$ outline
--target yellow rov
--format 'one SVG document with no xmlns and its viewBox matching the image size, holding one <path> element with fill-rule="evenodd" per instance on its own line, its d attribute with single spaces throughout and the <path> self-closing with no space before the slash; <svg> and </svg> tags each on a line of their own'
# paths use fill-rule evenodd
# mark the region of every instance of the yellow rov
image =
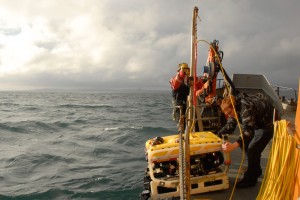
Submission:
<svg viewBox="0 0 300 200">
<path fill-rule="evenodd" d="M 220 190 L 229 188 L 229 181 L 226 172 L 226 168 L 223 164 L 224 160 L 223 154 L 219 151 L 221 151 L 222 140 L 213 133 L 209 131 L 202 132 L 197 132 L 189 134 L 190 148 L 190 194 L 197 194 L 205 192 Z M 180 138 L 178 134 L 174 135 L 162 137 L 157 137 L 146 142 L 145 146 L 146 155 L 148 162 L 148 166 L 145 178 L 148 179 L 144 182 L 149 185 L 149 188 L 151 199 L 166 199 L 180 196 L 180 171 L 179 173 L 180 157 Z"/>
</svg>

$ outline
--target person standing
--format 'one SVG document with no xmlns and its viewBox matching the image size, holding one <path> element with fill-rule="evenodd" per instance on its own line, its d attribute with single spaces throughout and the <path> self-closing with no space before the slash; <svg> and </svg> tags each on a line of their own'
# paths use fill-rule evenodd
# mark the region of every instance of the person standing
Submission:
<svg viewBox="0 0 300 200">
<path fill-rule="evenodd" d="M 178 107 L 181 107 L 181 113 L 184 117 L 185 116 L 185 112 L 187 108 L 187 96 L 188 98 L 190 88 L 189 87 L 191 78 L 190 77 L 190 68 L 189 68 L 187 63 L 180 63 L 178 66 L 177 73 L 175 76 L 170 79 L 170 83 L 172 91 L 173 103 L 174 107 L 173 112 L 173 121 L 177 121 L 178 125 L 177 125 L 179 128 L 179 124 L 180 118 L 183 116 L 180 116 L 180 108 Z M 196 83 L 197 90 L 203 87 L 203 83 L 201 79 L 197 78 L 196 77 L 197 82 Z"/>
<path fill-rule="evenodd" d="M 244 137 L 239 136 L 237 140 L 233 143 L 229 142 L 222 144 L 222 150 L 225 152 L 230 152 L 238 148 L 238 147 L 243 148 L 243 144 L 248 160 L 248 167 L 241 181 L 237 183 L 236 188 L 242 188 L 251 187 L 256 185 L 258 177 L 262 175 L 262 171 L 260 163 L 261 154 L 273 136 L 273 114 L 274 108 L 269 100 L 261 95 L 251 96 L 251 97 L 246 94 L 238 94 L 236 98 L 233 96 L 228 96 L 223 99 L 220 106 L 222 111 L 228 118 L 226 125 L 221 129 L 217 132 L 220 138 L 222 134 L 232 133 L 238 124 L 237 120 L 241 123 L 242 135 Z M 236 115 L 234 111 L 233 106 L 235 107 Z"/>
</svg>

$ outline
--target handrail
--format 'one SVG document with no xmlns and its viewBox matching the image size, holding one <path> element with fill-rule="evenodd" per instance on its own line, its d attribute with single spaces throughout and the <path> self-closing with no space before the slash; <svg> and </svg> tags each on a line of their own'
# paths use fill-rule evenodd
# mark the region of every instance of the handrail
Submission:
<svg viewBox="0 0 300 200">
<path fill-rule="evenodd" d="M 296 89 L 287 87 L 281 86 L 270 84 L 271 86 L 276 88 L 275 91 L 276 91 L 278 96 L 280 96 L 280 89 L 282 89 L 294 91 L 295 100 L 297 103 L 298 99 L 297 96 L 298 98 L 297 91 L 300 92 Z"/>
</svg>

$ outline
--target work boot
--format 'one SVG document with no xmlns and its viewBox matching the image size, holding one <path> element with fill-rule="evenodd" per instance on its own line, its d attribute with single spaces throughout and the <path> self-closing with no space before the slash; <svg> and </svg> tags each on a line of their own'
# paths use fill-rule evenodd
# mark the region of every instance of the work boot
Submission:
<svg viewBox="0 0 300 200">
<path fill-rule="evenodd" d="M 244 188 L 251 187 L 255 186 L 257 182 L 257 178 L 252 178 L 245 176 L 244 177 L 244 178 L 236 184 L 236 188 Z"/>
</svg>

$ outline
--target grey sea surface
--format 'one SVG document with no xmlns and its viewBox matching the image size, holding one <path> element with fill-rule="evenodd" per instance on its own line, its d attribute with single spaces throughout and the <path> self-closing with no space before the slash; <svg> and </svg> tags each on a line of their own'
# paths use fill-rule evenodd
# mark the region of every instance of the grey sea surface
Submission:
<svg viewBox="0 0 300 200">
<path fill-rule="evenodd" d="M 12 92 L 0 92 L 0 199 L 28 200 L 43 199 L 139 199 L 139 194 L 143 189 L 143 177 L 146 166 L 144 147 L 146 141 L 156 136 L 162 136 L 176 133 L 176 124 L 172 119 L 172 106 L 171 93 L 167 91 L 151 92 L 58 92 L 27 91 Z"/>
</svg>

